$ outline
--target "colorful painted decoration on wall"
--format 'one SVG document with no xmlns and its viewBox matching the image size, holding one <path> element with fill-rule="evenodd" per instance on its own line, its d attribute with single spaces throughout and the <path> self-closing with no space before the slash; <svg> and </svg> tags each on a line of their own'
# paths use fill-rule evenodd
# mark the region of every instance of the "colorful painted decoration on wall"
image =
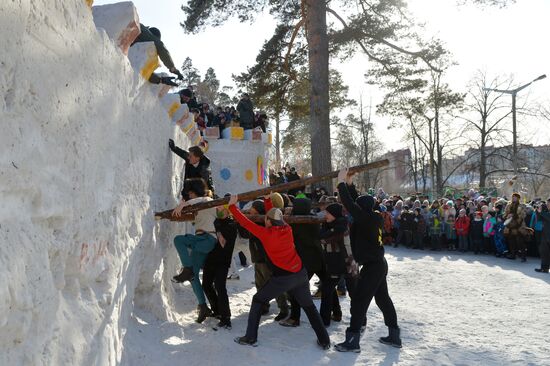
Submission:
<svg viewBox="0 0 550 366">
<path fill-rule="evenodd" d="M 220 175 L 222 179 L 226 181 L 230 179 L 231 177 L 231 173 L 229 169 L 225 168 L 224 168 L 220 171 Z"/>
<path fill-rule="evenodd" d="M 245 179 L 248 181 L 252 181 L 254 177 L 253 171 L 249 169 L 247 171 L 246 169 L 245 175 Z"/>
<path fill-rule="evenodd" d="M 263 185 L 264 183 L 264 175 L 263 158 L 262 156 L 258 156 L 257 161 L 257 181 L 259 185 Z"/>
</svg>

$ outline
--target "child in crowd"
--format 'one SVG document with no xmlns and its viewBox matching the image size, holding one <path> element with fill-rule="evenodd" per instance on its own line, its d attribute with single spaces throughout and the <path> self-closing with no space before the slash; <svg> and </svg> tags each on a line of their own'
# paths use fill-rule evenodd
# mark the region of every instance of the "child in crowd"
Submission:
<svg viewBox="0 0 550 366">
<path fill-rule="evenodd" d="M 494 229 L 496 222 L 495 215 L 495 211 L 488 211 L 484 221 L 484 225 L 483 236 L 484 236 L 483 243 L 483 249 L 485 253 L 490 253 L 494 251 L 494 236 L 495 234 Z M 486 207 L 488 206 L 483 206 Z"/>
<path fill-rule="evenodd" d="M 496 252 L 496 257 L 501 257 L 506 256 L 508 251 L 505 240 L 504 231 L 505 226 L 504 225 L 504 221 L 502 215 L 497 215 L 496 219 L 496 223 L 494 229 L 494 241 Z"/>
<path fill-rule="evenodd" d="M 442 217 L 440 207 L 438 201 L 433 201 L 430 211 L 430 231 L 431 245 L 431 249 L 436 251 L 440 250 L 441 221 Z"/>
<path fill-rule="evenodd" d="M 474 215 L 474 219 L 470 225 L 471 238 L 472 248 L 475 254 L 481 253 L 483 248 L 484 230 L 484 222 L 482 216 L 482 211 L 477 211 Z"/>
<path fill-rule="evenodd" d="M 379 208 L 380 208 L 380 212 L 383 218 L 384 222 L 383 237 L 383 241 L 384 245 L 387 245 L 392 243 L 392 230 L 393 224 L 392 215 L 387 211 L 387 207 L 386 206 L 382 204 Z"/>
<path fill-rule="evenodd" d="M 447 220 L 445 224 L 445 234 L 447 242 L 448 250 L 452 251 L 456 250 L 456 240 L 455 223 L 455 219 L 454 215 L 450 214 L 447 216 Z"/>
<path fill-rule="evenodd" d="M 413 249 L 419 249 L 424 250 L 424 236 L 426 232 L 426 222 L 422 213 L 422 208 L 416 208 L 414 211 L 414 215 L 415 229 L 413 233 Z"/>
<path fill-rule="evenodd" d="M 409 206 L 405 205 L 401 213 L 400 220 L 400 228 L 403 234 L 402 237 L 402 242 L 406 247 L 410 247 L 412 243 L 413 234 L 414 228 L 414 214 L 410 211 Z"/>
<path fill-rule="evenodd" d="M 462 252 L 466 252 L 468 249 L 468 237 L 470 226 L 470 218 L 466 214 L 466 209 L 460 209 L 459 216 L 456 220 L 455 227 L 458 240 L 458 249 Z"/>
</svg>

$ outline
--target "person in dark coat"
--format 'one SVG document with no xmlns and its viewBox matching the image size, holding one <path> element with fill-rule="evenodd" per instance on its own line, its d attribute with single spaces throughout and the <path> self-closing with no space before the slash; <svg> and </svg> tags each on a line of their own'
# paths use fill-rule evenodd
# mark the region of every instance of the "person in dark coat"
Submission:
<svg viewBox="0 0 550 366">
<path fill-rule="evenodd" d="M 324 215 L 326 222 L 322 224 L 320 234 L 321 242 L 323 250 L 324 261 L 326 265 L 326 274 L 324 279 L 322 280 L 321 289 L 322 294 L 320 311 L 321 317 L 326 327 L 330 325 L 331 319 L 338 322 L 342 320 L 342 313 L 336 288 L 342 277 L 346 275 L 347 269 L 347 265 L 346 261 L 350 253 L 347 253 L 345 246 L 345 237 L 349 235 L 348 226 L 348 221 L 343 212 L 343 206 L 337 203 L 332 203 L 325 208 Z M 353 296 L 352 292 L 350 287 L 350 295 Z"/>
<path fill-rule="evenodd" d="M 408 206 L 404 206 L 400 218 L 400 226 L 403 232 L 403 239 L 405 247 L 410 247 L 413 241 L 413 235 L 415 224 L 415 217 L 413 212 L 411 212 Z"/>
<path fill-rule="evenodd" d="M 337 351 L 344 352 L 360 352 L 359 341 L 363 324 L 366 318 L 368 308 L 373 298 L 383 314 L 384 321 L 389 330 L 389 336 L 379 338 L 379 342 L 401 348 L 400 330 L 398 326 L 396 311 L 388 292 L 387 280 L 388 266 L 384 256 L 384 252 L 382 236 L 383 228 L 383 220 L 381 215 L 373 210 L 375 203 L 375 199 L 369 195 L 358 196 L 357 192 L 347 169 L 342 169 L 338 176 L 338 192 L 342 203 L 353 219 L 350 232 L 351 248 L 354 259 L 362 267 L 355 289 L 355 293 L 351 300 L 351 319 L 350 324 L 346 331 L 346 337 L 345 341 L 335 346 Z"/>
<path fill-rule="evenodd" d="M 181 104 L 185 104 L 187 105 L 190 112 L 195 109 L 199 110 L 200 108 L 198 103 L 197 102 L 192 90 L 188 88 L 179 91 L 178 93 L 180 97 L 180 102 Z"/>
<path fill-rule="evenodd" d="M 248 94 L 244 93 L 241 98 L 237 106 L 237 110 L 239 113 L 240 123 L 240 127 L 244 128 L 245 130 L 252 129 L 254 125 L 255 118 L 254 111 L 253 112 L 254 107 L 252 102 Z"/>
<path fill-rule="evenodd" d="M 471 220 L 470 225 L 470 236 L 472 245 L 472 249 L 475 255 L 479 253 L 483 250 L 483 241 L 484 237 L 483 236 L 484 222 L 482 216 L 482 211 L 476 211 L 473 216 L 473 220 Z"/>
<path fill-rule="evenodd" d="M 319 232 L 320 228 L 318 224 L 291 224 L 294 242 L 297 251 L 307 272 L 309 280 L 315 273 L 323 281 L 325 275 L 322 250 L 320 241 Z M 290 318 L 280 321 L 280 325 L 290 327 L 295 327 L 300 325 L 300 315 L 301 311 L 299 305 L 295 299 L 289 296 L 291 307 Z M 312 206 L 311 200 L 306 198 L 295 199 L 292 211 L 292 215 L 310 215 L 314 217 L 311 212 Z"/>
<path fill-rule="evenodd" d="M 217 238 L 218 239 L 214 248 L 208 255 L 204 264 L 202 285 L 205 295 L 210 303 L 214 318 L 218 315 L 220 320 L 217 326 L 221 328 L 231 329 L 231 314 L 226 286 L 228 272 L 231 265 L 232 256 L 237 236 L 237 224 L 229 216 L 227 208 L 218 209 L 218 217 L 214 222 Z"/>
<path fill-rule="evenodd" d="M 422 213 L 422 208 L 416 208 L 414 212 L 415 216 L 414 217 L 414 223 L 413 228 L 414 226 L 413 237 L 413 249 L 419 249 L 424 250 L 424 243 L 423 239 L 426 232 L 427 224 Z"/>
<path fill-rule="evenodd" d="M 169 147 L 171 151 L 180 157 L 185 160 L 185 174 L 184 178 L 185 180 L 193 178 L 201 178 L 206 182 L 208 189 L 214 192 L 214 185 L 211 177 L 210 164 L 210 160 L 204 153 L 200 147 L 196 146 L 189 148 L 189 151 L 184 150 L 176 146 L 173 140 L 169 138 Z"/>
<path fill-rule="evenodd" d="M 158 55 L 163 63 L 170 72 L 177 75 L 178 79 L 183 79 L 183 76 L 180 71 L 176 68 L 171 56 L 161 39 L 161 33 L 156 27 L 148 27 L 140 23 L 140 28 L 141 32 L 132 44 L 143 42 L 154 42 Z M 170 80 L 174 78 L 165 78 L 153 73 L 148 81 L 155 84 L 162 83 L 173 86 L 178 86 Z"/>
<path fill-rule="evenodd" d="M 539 250 L 541 261 L 541 267 L 535 269 L 535 271 L 545 273 L 549 273 L 550 265 L 550 213 L 547 204 L 542 203 L 537 209 L 539 216 L 543 221 L 542 234 L 541 241 L 539 246 Z"/>
</svg>

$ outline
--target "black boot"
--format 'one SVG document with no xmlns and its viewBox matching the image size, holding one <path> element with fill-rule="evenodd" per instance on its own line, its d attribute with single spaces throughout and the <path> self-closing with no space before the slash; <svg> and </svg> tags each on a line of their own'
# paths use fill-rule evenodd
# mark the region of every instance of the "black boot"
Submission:
<svg viewBox="0 0 550 366">
<path fill-rule="evenodd" d="M 199 304 L 197 308 L 197 312 L 198 316 L 196 320 L 197 323 L 201 323 L 208 317 L 212 316 L 212 312 L 211 311 L 206 304 Z"/>
<path fill-rule="evenodd" d="M 396 328 L 389 327 L 389 334 L 387 337 L 383 337 L 379 338 L 379 341 L 384 344 L 390 345 L 397 348 L 401 348 L 402 347 L 402 343 L 400 337 L 400 330 L 397 326 Z"/>
<path fill-rule="evenodd" d="M 541 273 L 549 273 L 549 268 L 546 268 L 542 267 L 544 268 L 535 268 L 535 271 Z"/>
<path fill-rule="evenodd" d="M 278 315 L 273 319 L 276 321 L 281 321 L 285 319 L 289 316 L 289 314 L 288 310 L 281 310 Z"/>
<path fill-rule="evenodd" d="M 340 352 L 352 352 L 359 353 L 360 351 L 359 340 L 360 342 L 360 333 L 358 332 L 352 332 L 348 329 L 347 331 L 346 329 L 346 340 L 343 342 L 335 345 L 335 349 Z"/>
<path fill-rule="evenodd" d="M 336 322 L 341 322 L 342 318 L 342 312 L 340 311 L 333 311 L 332 314 L 331 319 Z"/>
<path fill-rule="evenodd" d="M 178 283 L 182 283 L 186 281 L 187 281 L 191 282 L 194 278 L 194 274 L 192 268 L 188 267 L 183 267 L 178 275 L 174 276 L 173 275 L 172 282 Z"/>
<path fill-rule="evenodd" d="M 222 318 L 219 323 L 218 323 L 216 327 L 219 329 L 219 328 L 228 329 L 226 330 L 231 330 L 232 327 L 230 319 L 226 318 Z"/>
<path fill-rule="evenodd" d="M 257 346 L 257 340 L 255 340 L 249 339 L 245 336 L 241 337 L 238 337 L 234 339 L 235 342 L 241 345 L 247 345 L 255 347 Z"/>
</svg>

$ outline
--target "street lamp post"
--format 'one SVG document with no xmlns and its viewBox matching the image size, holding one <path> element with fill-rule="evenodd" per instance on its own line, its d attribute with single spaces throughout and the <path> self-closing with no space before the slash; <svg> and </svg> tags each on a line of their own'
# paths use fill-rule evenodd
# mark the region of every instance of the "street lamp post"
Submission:
<svg viewBox="0 0 550 366">
<path fill-rule="evenodd" d="M 517 142 L 517 133 L 516 110 L 516 97 L 518 92 L 526 88 L 532 84 L 532 83 L 546 78 L 545 73 L 530 82 L 517 88 L 509 90 L 505 90 L 488 88 L 483 88 L 484 91 L 493 91 L 512 95 L 512 121 L 513 143 L 513 150 L 512 155 L 514 174 L 517 174 L 518 170 L 518 165 Z"/>
</svg>

